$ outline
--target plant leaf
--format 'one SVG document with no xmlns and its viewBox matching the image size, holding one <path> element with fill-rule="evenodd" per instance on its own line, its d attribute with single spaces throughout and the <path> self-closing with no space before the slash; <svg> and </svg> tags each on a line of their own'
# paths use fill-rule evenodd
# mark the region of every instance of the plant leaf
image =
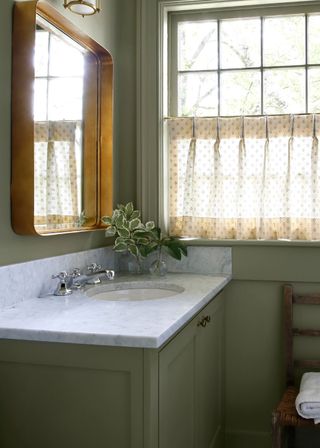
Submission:
<svg viewBox="0 0 320 448">
<path fill-rule="evenodd" d="M 101 216 L 101 220 L 104 224 L 108 225 L 112 225 L 112 217 L 108 216 L 103 216 L 102 218 Z"/>
<path fill-rule="evenodd" d="M 113 226 L 111 226 L 107 228 L 105 232 L 105 235 L 106 237 L 115 236 L 117 232 L 116 228 Z"/>
<path fill-rule="evenodd" d="M 181 260 L 181 253 L 180 249 L 175 246 L 169 245 L 165 245 L 167 246 L 164 246 L 167 251 L 169 255 L 178 260 Z"/>
<path fill-rule="evenodd" d="M 117 207 L 119 211 L 125 212 L 125 206 L 122 204 L 117 204 Z"/>
<path fill-rule="evenodd" d="M 117 237 L 115 240 L 114 244 L 116 245 L 122 243 L 123 243 L 127 244 L 128 242 L 129 241 L 125 238 L 121 237 Z"/>
<path fill-rule="evenodd" d="M 150 253 L 154 252 L 157 248 L 157 244 L 156 246 L 148 245 L 142 245 L 140 248 L 140 252 L 143 257 L 147 257 Z"/>
<path fill-rule="evenodd" d="M 138 210 L 134 210 L 131 215 L 131 219 L 141 218 L 140 217 L 140 212 Z"/>
<path fill-rule="evenodd" d="M 139 244 L 144 245 L 148 245 L 149 241 L 147 238 L 140 238 L 140 237 L 136 239 L 136 243 Z"/>
<path fill-rule="evenodd" d="M 139 228 L 139 227 L 141 223 L 140 219 L 136 218 L 131 220 L 130 219 L 129 225 L 129 229 L 132 231 Z"/>
<path fill-rule="evenodd" d="M 147 230 L 151 230 L 155 228 L 155 224 L 154 221 L 148 221 L 145 225 L 145 226 Z"/>
<path fill-rule="evenodd" d="M 128 244 L 128 251 L 133 255 L 137 257 L 140 255 L 139 251 L 137 246 L 135 245 L 130 244 L 129 246 Z"/>
<path fill-rule="evenodd" d="M 121 214 L 120 215 L 119 214 L 115 220 L 114 224 L 117 229 L 120 229 L 124 227 L 124 216 L 125 215 Z"/>
<path fill-rule="evenodd" d="M 121 214 L 122 213 L 118 210 L 116 208 L 113 212 L 112 216 L 111 220 L 112 218 L 112 224 L 115 225 L 115 223 L 118 218 Z"/>
<path fill-rule="evenodd" d="M 122 242 L 119 243 L 114 245 L 113 248 L 116 252 L 123 252 L 127 251 L 128 248 L 126 243 Z"/>
<path fill-rule="evenodd" d="M 180 241 L 179 242 L 179 247 L 181 252 L 182 252 L 184 256 L 187 256 L 188 254 L 188 250 L 186 244 Z"/>
<path fill-rule="evenodd" d="M 125 238 L 129 238 L 130 236 L 130 231 L 128 229 L 124 228 L 118 228 L 118 233 L 120 237 Z"/>
<path fill-rule="evenodd" d="M 151 232 L 152 232 L 153 235 L 155 239 L 157 239 L 159 242 L 161 238 L 161 231 L 160 227 L 154 227 Z"/>
<path fill-rule="evenodd" d="M 133 235 L 135 238 L 137 237 L 141 238 L 139 237 L 146 237 L 150 238 L 150 232 L 149 232 L 144 229 L 141 229 L 139 228 L 134 230 Z"/>
<path fill-rule="evenodd" d="M 130 202 L 126 204 L 125 208 L 125 212 L 128 219 L 130 218 L 134 210 L 134 207 L 132 202 Z"/>
</svg>

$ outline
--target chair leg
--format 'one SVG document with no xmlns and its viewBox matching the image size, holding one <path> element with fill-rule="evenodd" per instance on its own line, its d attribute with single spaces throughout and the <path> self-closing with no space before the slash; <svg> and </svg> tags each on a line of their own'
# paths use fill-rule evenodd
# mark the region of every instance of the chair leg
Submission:
<svg viewBox="0 0 320 448">
<path fill-rule="evenodd" d="M 294 448 L 295 438 L 295 428 L 293 427 L 288 427 L 287 432 L 288 435 L 287 440 L 287 447 L 290 448 Z"/>
<path fill-rule="evenodd" d="M 273 412 L 272 415 L 272 448 L 282 448 L 282 426 L 279 424 L 278 419 L 278 414 L 275 412 Z"/>
</svg>

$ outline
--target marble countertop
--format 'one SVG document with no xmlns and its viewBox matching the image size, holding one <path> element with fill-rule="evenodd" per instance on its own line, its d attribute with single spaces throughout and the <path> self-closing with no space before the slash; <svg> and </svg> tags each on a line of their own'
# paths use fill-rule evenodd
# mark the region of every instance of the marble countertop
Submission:
<svg viewBox="0 0 320 448">
<path fill-rule="evenodd" d="M 220 292 L 231 279 L 231 275 L 210 275 L 170 273 L 164 277 L 156 278 L 157 283 L 170 283 L 184 288 L 183 292 L 166 298 L 136 301 L 109 301 L 99 300 L 87 296 L 85 291 L 80 291 L 64 297 L 52 296 L 30 299 L 9 307 L 3 308 L 0 314 L 0 338 L 26 340 L 98 345 L 151 348 L 159 348 L 183 326 L 215 296 Z M 117 283 L 139 281 L 156 281 L 152 276 L 118 276 L 113 282 Z"/>
</svg>

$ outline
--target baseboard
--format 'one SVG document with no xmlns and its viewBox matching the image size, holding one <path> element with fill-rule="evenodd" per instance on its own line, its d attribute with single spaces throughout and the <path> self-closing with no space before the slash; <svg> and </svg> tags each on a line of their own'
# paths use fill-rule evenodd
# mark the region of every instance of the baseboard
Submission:
<svg viewBox="0 0 320 448">
<path fill-rule="evenodd" d="M 225 448 L 271 448 L 271 432 L 244 431 L 230 430 L 226 430 L 225 435 Z"/>
</svg>

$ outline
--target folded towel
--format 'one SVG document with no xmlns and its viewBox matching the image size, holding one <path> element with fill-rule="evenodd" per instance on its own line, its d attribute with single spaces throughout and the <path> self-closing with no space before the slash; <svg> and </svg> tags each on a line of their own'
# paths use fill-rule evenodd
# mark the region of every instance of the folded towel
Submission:
<svg viewBox="0 0 320 448">
<path fill-rule="evenodd" d="M 314 424 L 320 423 L 320 373 L 316 372 L 308 372 L 303 374 L 300 385 L 300 390 L 295 402 L 296 408 L 299 415 L 304 418 L 309 419 L 314 419 Z"/>
</svg>

